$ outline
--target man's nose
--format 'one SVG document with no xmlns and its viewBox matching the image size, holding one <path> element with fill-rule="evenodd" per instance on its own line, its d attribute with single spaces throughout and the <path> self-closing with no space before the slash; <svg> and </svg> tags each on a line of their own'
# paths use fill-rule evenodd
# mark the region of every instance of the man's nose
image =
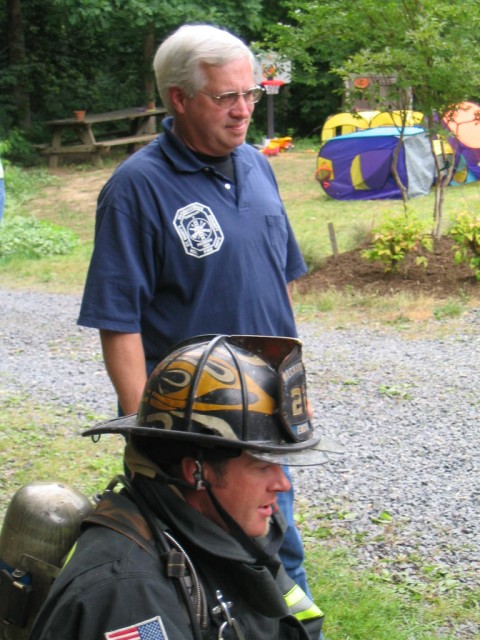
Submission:
<svg viewBox="0 0 480 640">
<path fill-rule="evenodd" d="M 247 100 L 246 96 L 242 95 L 239 95 L 236 101 L 232 107 L 231 110 L 238 114 L 244 115 L 245 114 L 249 115 L 253 110 L 255 104 Z"/>
<path fill-rule="evenodd" d="M 276 464 L 275 469 L 275 481 L 274 479 L 275 487 L 274 491 L 281 492 L 285 492 L 289 491 L 291 487 L 291 483 L 285 474 L 281 466 Z"/>
</svg>

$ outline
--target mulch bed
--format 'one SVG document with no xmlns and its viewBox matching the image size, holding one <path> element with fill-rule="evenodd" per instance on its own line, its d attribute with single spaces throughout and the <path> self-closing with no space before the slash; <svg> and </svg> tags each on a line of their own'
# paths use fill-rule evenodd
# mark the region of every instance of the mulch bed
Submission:
<svg viewBox="0 0 480 640">
<path fill-rule="evenodd" d="M 378 262 L 368 262 L 361 254 L 366 246 L 359 247 L 355 250 L 343 253 L 336 257 L 332 256 L 326 259 L 320 267 L 297 281 L 297 290 L 301 293 L 331 289 L 342 291 L 348 289 L 381 295 L 386 295 L 402 292 L 409 292 L 415 295 L 430 295 L 440 299 L 461 295 L 474 296 L 480 294 L 480 283 L 475 278 L 467 264 L 456 265 L 454 261 L 454 244 L 451 238 L 444 237 L 436 241 L 433 252 L 421 251 L 410 255 L 399 265 L 394 273 L 385 273 L 384 266 Z M 415 260 L 418 255 L 424 255 L 428 261 L 427 267 L 416 265 Z"/>
</svg>

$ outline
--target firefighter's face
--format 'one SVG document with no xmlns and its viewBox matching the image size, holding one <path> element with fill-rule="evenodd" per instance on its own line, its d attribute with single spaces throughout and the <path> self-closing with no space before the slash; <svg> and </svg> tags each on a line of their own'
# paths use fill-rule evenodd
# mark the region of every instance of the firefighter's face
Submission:
<svg viewBox="0 0 480 640">
<path fill-rule="evenodd" d="M 206 462 L 204 471 L 205 477 L 211 484 L 212 491 L 222 506 L 233 519 L 240 525 L 247 535 L 252 537 L 263 536 L 267 534 L 270 526 L 270 519 L 277 507 L 277 493 L 290 490 L 290 483 L 283 471 L 281 466 L 257 460 L 243 451 L 241 456 L 228 460 L 223 473 L 220 478 Z M 224 528 L 224 524 L 211 502 L 206 491 L 196 491 L 196 496 L 199 501 L 196 508 L 212 520 Z"/>
</svg>

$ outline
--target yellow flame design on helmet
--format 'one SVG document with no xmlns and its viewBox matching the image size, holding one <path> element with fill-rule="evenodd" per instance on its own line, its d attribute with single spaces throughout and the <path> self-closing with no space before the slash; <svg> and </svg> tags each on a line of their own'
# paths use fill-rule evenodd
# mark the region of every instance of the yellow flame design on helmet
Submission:
<svg viewBox="0 0 480 640">
<path fill-rule="evenodd" d="M 203 367 L 197 384 L 192 408 L 193 412 L 243 411 L 241 380 L 236 365 L 227 349 L 222 347 L 213 352 Z M 155 388 L 147 388 L 144 400 L 153 409 L 164 411 L 184 410 L 192 390 L 192 384 L 203 350 L 199 349 L 194 351 L 190 350 L 187 354 L 178 354 L 159 368 L 158 375 L 154 377 Z M 268 366 L 263 360 L 255 355 L 237 354 L 244 364 L 243 371 L 247 389 L 248 411 L 258 412 L 267 415 L 272 415 L 276 408 L 276 401 L 267 389 L 263 388 L 254 378 L 256 372 L 265 370 Z"/>
</svg>

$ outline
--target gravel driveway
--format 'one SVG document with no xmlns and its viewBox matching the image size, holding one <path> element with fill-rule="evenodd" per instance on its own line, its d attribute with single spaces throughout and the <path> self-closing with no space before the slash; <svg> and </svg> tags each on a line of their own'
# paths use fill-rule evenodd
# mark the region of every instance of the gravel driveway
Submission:
<svg viewBox="0 0 480 640">
<path fill-rule="evenodd" d="M 307 518 L 313 521 L 317 510 L 326 516 L 319 524 L 329 528 L 337 543 L 355 544 L 361 563 L 382 565 L 416 579 L 426 562 L 440 567 L 471 585 L 478 584 L 480 567 L 479 466 L 480 308 L 469 313 L 441 338 L 437 330 L 415 338 L 398 330 L 358 327 L 324 331 L 320 323 L 300 323 L 309 382 L 309 393 L 314 405 L 317 425 L 327 434 L 345 445 L 347 454 L 326 466 L 293 471 L 298 501 L 308 506 Z M 96 414 L 115 415 L 115 398 L 101 360 L 97 331 L 76 327 L 80 297 L 0 290 L 0 384 L 3 395 L 28 393 L 39 402 L 76 404 Z"/>
</svg>

